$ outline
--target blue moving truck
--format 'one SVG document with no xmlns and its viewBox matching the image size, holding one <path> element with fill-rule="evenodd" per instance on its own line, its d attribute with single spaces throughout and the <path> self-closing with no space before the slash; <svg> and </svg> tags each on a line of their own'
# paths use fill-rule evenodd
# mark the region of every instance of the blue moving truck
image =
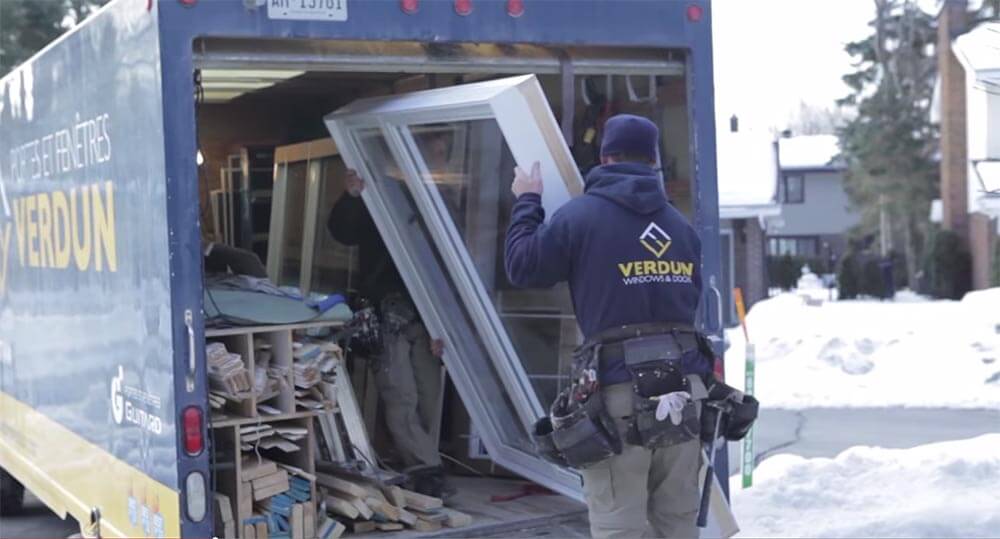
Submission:
<svg viewBox="0 0 1000 539">
<path fill-rule="evenodd" d="M 381 95 L 520 74 L 536 74 L 581 168 L 593 162 L 594 131 L 610 112 L 634 112 L 655 119 L 664 133 L 662 162 L 673 201 L 692 218 L 703 242 L 702 330 L 721 338 L 719 228 L 716 177 L 710 1 L 704 0 L 116 0 L 0 80 L 0 456 L 3 504 L 19 504 L 22 483 L 61 516 L 69 515 L 105 536 L 211 537 L 213 527 L 203 293 L 203 230 L 216 173 L 234 147 L 276 145 L 327 137 L 322 117 L 362 96 Z"/>
</svg>

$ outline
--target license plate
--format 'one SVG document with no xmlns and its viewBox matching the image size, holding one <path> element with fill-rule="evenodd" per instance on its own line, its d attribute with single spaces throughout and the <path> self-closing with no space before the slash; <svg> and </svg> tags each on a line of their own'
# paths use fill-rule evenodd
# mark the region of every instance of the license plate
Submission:
<svg viewBox="0 0 1000 539">
<path fill-rule="evenodd" d="M 347 0 L 266 0 L 268 18 L 283 20 L 308 20 L 347 21 Z"/>
</svg>

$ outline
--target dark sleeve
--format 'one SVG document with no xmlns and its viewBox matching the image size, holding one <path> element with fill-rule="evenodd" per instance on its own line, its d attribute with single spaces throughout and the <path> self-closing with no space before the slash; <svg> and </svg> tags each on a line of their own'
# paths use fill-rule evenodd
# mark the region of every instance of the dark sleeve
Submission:
<svg viewBox="0 0 1000 539">
<path fill-rule="evenodd" d="M 374 228 L 374 223 L 364 204 L 363 200 L 359 197 L 354 197 L 345 192 L 330 211 L 327 222 L 327 229 L 333 238 L 344 245 L 354 246 L 359 244 L 365 236 L 367 231 Z"/>
<path fill-rule="evenodd" d="M 537 288 L 548 287 L 569 278 L 571 255 L 568 223 L 558 211 L 548 225 L 544 223 L 545 213 L 541 203 L 541 195 L 529 193 L 519 197 L 512 208 L 511 222 L 507 231 L 505 243 L 505 268 L 509 281 L 516 286 Z"/>
</svg>

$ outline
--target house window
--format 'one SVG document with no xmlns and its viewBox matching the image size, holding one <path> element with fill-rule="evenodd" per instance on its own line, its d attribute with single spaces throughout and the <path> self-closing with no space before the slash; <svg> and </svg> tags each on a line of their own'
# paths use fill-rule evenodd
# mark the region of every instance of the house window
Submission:
<svg viewBox="0 0 1000 539">
<path fill-rule="evenodd" d="M 803 237 L 779 237 L 768 237 L 768 255 L 775 256 L 789 255 L 795 257 L 815 257 L 819 255 L 819 238 L 807 236 Z"/>
<path fill-rule="evenodd" d="M 783 177 L 783 197 L 782 202 L 788 204 L 800 204 L 804 202 L 804 175 L 787 175 Z"/>
</svg>

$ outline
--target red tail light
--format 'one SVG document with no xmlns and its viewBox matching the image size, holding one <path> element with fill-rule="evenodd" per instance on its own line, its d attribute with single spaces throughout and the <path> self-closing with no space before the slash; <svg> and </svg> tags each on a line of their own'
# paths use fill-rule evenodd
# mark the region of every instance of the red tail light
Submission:
<svg viewBox="0 0 1000 539">
<path fill-rule="evenodd" d="M 461 16 L 465 16 L 469 15 L 472 11 L 472 0 L 455 0 L 454 4 L 454 8 L 457 14 Z"/>
<path fill-rule="evenodd" d="M 200 408 L 192 406 L 185 409 L 182 414 L 184 445 L 185 452 L 190 456 L 194 456 L 200 454 L 204 448 L 204 440 L 202 432 L 203 428 L 203 415 Z"/>
<path fill-rule="evenodd" d="M 402 11 L 408 14 L 413 14 L 417 12 L 419 5 L 418 0 L 401 0 L 400 4 Z"/>
<path fill-rule="evenodd" d="M 702 7 L 697 5 L 689 5 L 687 9 L 687 17 L 690 22 L 698 22 L 703 18 L 704 11 Z"/>
<path fill-rule="evenodd" d="M 507 5 L 507 11 L 510 16 L 515 17 L 520 17 L 524 12 L 524 0 L 508 0 Z"/>
</svg>

